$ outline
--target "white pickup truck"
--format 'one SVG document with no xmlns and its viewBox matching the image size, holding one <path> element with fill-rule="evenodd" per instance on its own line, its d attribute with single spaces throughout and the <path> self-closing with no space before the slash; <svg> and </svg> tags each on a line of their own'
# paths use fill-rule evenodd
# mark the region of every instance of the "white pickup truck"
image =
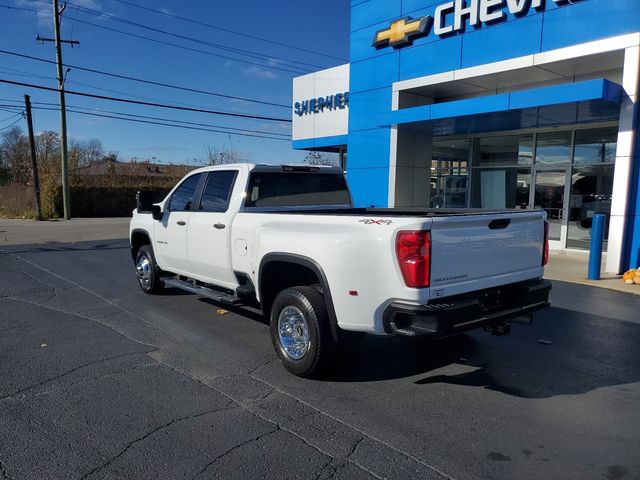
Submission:
<svg viewBox="0 0 640 480">
<path fill-rule="evenodd" d="M 140 192 L 130 225 L 131 252 L 140 286 L 145 293 L 160 293 L 164 287 L 179 287 L 222 303 L 259 306 L 270 321 L 273 346 L 287 369 L 298 376 L 315 376 L 330 364 L 344 331 L 410 336 L 445 337 L 483 326 L 496 335 L 510 332 L 508 321 L 547 306 L 551 284 L 541 278 L 548 256 L 547 227 L 544 211 L 407 210 L 354 208 L 343 172 L 334 167 L 237 164 L 202 168 L 187 174 L 160 204 L 152 204 L 149 192 Z"/>
</svg>

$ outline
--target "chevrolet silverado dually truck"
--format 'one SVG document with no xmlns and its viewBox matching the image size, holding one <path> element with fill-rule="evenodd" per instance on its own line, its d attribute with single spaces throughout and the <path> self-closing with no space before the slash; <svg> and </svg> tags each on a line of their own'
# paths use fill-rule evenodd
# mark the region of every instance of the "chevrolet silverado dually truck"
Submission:
<svg viewBox="0 0 640 480">
<path fill-rule="evenodd" d="M 509 321 L 547 306 L 551 284 L 542 278 L 548 255 L 548 228 L 543 210 L 416 210 L 355 208 L 342 170 L 330 167 L 236 164 L 201 168 L 188 173 L 160 203 L 153 204 L 149 192 L 140 192 L 130 225 L 131 251 L 140 288 L 148 294 L 158 294 L 166 287 L 177 287 L 228 305 L 258 306 L 270 322 L 271 338 L 276 352 L 289 372 L 305 377 L 316 375 L 332 363 L 338 342 L 349 332 L 440 338 L 483 327 L 495 334 L 509 333 Z"/>
</svg>

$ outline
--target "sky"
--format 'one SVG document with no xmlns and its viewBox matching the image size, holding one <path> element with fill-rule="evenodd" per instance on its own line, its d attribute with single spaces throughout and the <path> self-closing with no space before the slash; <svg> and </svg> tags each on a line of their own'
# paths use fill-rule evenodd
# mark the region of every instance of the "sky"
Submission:
<svg viewBox="0 0 640 480">
<path fill-rule="evenodd" d="M 291 120 L 292 77 L 348 62 L 349 1 L 344 0 L 325 0 L 321 3 L 286 0 L 257 1 L 187 0 L 179 2 L 164 0 L 69 0 L 62 17 L 61 38 L 80 41 L 79 46 L 63 45 L 63 62 L 71 67 L 66 79 L 65 89 L 107 96 Z M 150 160 L 163 163 L 192 163 L 206 159 L 206 148 L 237 151 L 248 161 L 259 163 L 300 162 L 306 154 L 292 150 L 289 123 L 174 110 L 66 95 L 68 109 L 113 116 L 115 112 L 211 125 L 216 127 L 194 127 L 281 138 L 277 140 L 146 124 L 69 112 L 67 116 L 69 138 L 77 140 L 100 139 L 106 151 L 118 152 L 120 160 Z M 35 37 L 53 37 L 52 3 L 47 0 L 0 0 L 0 50 L 55 61 L 53 42 L 39 43 Z M 25 93 L 30 95 L 33 106 L 35 132 L 47 130 L 59 131 L 58 93 L 0 83 L 0 133 L 15 121 L 26 133 L 26 121 L 11 116 L 19 110 L 6 106 L 23 104 Z M 0 52 L 0 79 L 56 87 L 56 65 Z M 273 106 L 145 84 L 79 70 L 75 66 L 284 106 Z M 185 47 L 181 48 L 148 40 L 140 36 Z M 174 16 L 187 18 L 200 24 L 179 19 Z"/>
</svg>

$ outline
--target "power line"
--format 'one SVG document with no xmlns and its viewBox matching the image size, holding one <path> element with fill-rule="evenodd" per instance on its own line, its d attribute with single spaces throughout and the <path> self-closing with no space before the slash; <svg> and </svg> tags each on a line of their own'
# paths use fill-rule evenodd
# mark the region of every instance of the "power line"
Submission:
<svg viewBox="0 0 640 480">
<path fill-rule="evenodd" d="M 203 54 L 215 57 L 248 64 L 270 69 L 291 73 L 298 75 L 307 73 L 311 70 L 290 66 L 288 66 L 289 68 L 283 68 L 278 66 L 260 63 L 211 52 L 174 43 L 141 35 L 110 27 L 79 19 L 74 19 L 73 21 L 117 33 L 136 38 L 189 51 Z M 291 70 L 290 68 L 299 68 L 296 70 Z"/>
<path fill-rule="evenodd" d="M 10 116 L 4 119 L 0 120 L 0 123 L 2 123 L 6 121 L 10 120 L 16 117 L 16 116 L 20 116 L 23 114 L 19 113 L 17 113 L 15 114 Z"/>
<path fill-rule="evenodd" d="M 3 105 L 1 106 L 0 107 L 0 111 L 4 111 L 10 113 L 15 113 L 22 110 L 19 106 L 7 105 Z"/>
<path fill-rule="evenodd" d="M 2 112 L 15 113 L 19 111 L 21 111 L 24 109 L 18 105 L 0 105 L 0 110 L 4 111 Z M 15 110 L 10 110 L 8 109 L 12 108 Z M 13 102 L 13 99 L 9 101 Z"/>
<path fill-rule="evenodd" d="M 267 59 L 271 61 L 279 61 L 284 65 L 288 63 L 303 65 L 316 69 L 325 67 L 309 63 L 292 61 L 278 57 L 243 49 L 210 42 L 200 39 L 168 31 L 133 21 L 110 14 L 76 4 L 69 1 L 68 4 L 75 7 L 81 11 L 86 13 L 104 18 L 157 33 L 170 36 L 195 43 L 236 53 L 259 59 Z M 45 0 L 37 0 L 43 3 Z M 297 68 L 297 65 L 293 65 Z"/>
<path fill-rule="evenodd" d="M 180 120 L 161 117 L 157 117 L 146 115 L 140 115 L 129 113 L 115 111 L 68 105 L 69 108 L 84 110 L 88 110 L 92 113 L 96 112 L 103 113 L 126 116 L 137 118 L 170 122 L 182 124 L 206 127 L 210 128 L 225 129 L 243 132 L 261 133 L 260 134 L 281 136 L 290 139 L 290 134 L 251 129 L 231 127 L 226 126 Z M 57 103 L 47 102 L 32 102 L 32 103 L 36 109 L 38 105 L 53 106 L 57 106 Z"/>
<path fill-rule="evenodd" d="M 95 90 L 122 95 L 127 98 L 138 99 L 155 102 L 163 102 L 181 106 L 185 106 L 199 108 L 199 105 L 183 102 L 179 102 L 167 100 L 161 98 L 138 95 L 133 95 L 124 91 L 99 87 L 91 84 L 70 80 L 66 80 L 65 84 L 74 85 L 79 85 L 90 89 Z M 6 69 L 16 73 L 5 72 L 7 75 L 25 77 L 33 77 L 50 80 L 56 80 L 56 77 L 47 76 L 21 70 L 11 69 Z M 223 110 L 231 113 L 235 113 L 227 110 Z M 0 67 L 0 71 L 2 71 L 3 67 Z"/>
<path fill-rule="evenodd" d="M 3 131 L 8 129 L 15 125 L 23 119 L 21 114 L 21 118 L 19 118 L 14 122 L 7 126 L 6 127 L 0 128 L 0 131 Z"/>
<path fill-rule="evenodd" d="M 94 111 L 82 111 L 76 109 L 91 110 L 85 107 L 68 106 L 68 112 L 92 116 L 143 123 L 180 128 L 218 133 L 276 140 L 290 141 L 290 136 L 287 134 L 250 129 L 245 129 L 192 122 L 178 120 L 159 117 L 146 116 L 105 110 L 99 110 L 100 114 Z M 49 105 L 54 106 L 58 104 L 47 102 L 34 102 L 33 108 L 38 110 L 57 111 L 57 108 L 45 106 L 35 106 L 38 105 Z M 0 107 L 6 106 L 16 108 L 10 105 L 0 105 Z M 218 130 L 219 128 L 227 129 L 229 130 Z M 197 127 L 210 127 L 208 128 L 195 128 Z M 22 112 L 17 114 L 22 116 Z M 127 117 L 136 117 L 134 118 L 125 118 Z"/>
<path fill-rule="evenodd" d="M 206 55 L 253 65 L 265 68 L 282 71 L 298 75 L 308 73 L 310 69 L 306 69 L 299 67 L 289 66 L 290 68 L 284 68 L 272 65 L 254 62 L 240 58 L 228 56 L 182 45 L 162 40 L 156 39 L 106 26 L 75 18 L 72 18 L 71 21 L 81 23 L 102 29 L 114 32 L 128 36 L 145 40 L 156 43 Z M 16 10 L 30 12 L 37 14 L 39 10 L 21 7 L 16 7 L 8 5 L 0 5 L 0 8 L 5 8 L 9 10 Z M 39 0 L 33 0 L 40 3 L 47 3 Z M 297 70 L 291 70 L 291 68 L 297 68 Z"/>
<path fill-rule="evenodd" d="M 69 108 L 67 111 L 73 113 L 84 115 L 121 120 L 137 123 L 149 124 L 184 129 L 226 134 L 231 135 L 283 141 L 290 141 L 290 139 L 249 133 L 232 132 L 220 130 L 205 128 L 183 125 L 178 125 L 174 124 L 133 118 L 128 118 L 119 116 L 86 112 Z M 35 109 L 56 111 L 56 108 L 42 107 L 34 107 Z M 246 130 L 246 132 L 252 132 L 252 130 Z"/>
<path fill-rule="evenodd" d="M 156 97 L 152 97 L 143 95 L 133 95 L 126 91 L 104 88 L 92 84 L 71 80 L 66 80 L 65 84 L 70 84 L 86 87 L 92 90 L 96 90 L 121 95 L 127 98 L 138 99 L 149 101 L 170 103 L 176 105 L 194 107 L 198 108 L 200 106 L 192 103 L 180 102 L 168 100 Z M 22 70 L 12 69 L 6 69 L 16 73 L 5 72 L 8 75 L 26 77 L 33 77 L 50 80 L 51 79 L 55 80 L 56 78 Z M 3 67 L 0 67 L 0 71 L 2 71 Z"/>
<path fill-rule="evenodd" d="M 163 15 L 169 17 L 178 19 L 183 21 L 202 26 L 212 29 L 226 32 L 275 45 L 316 55 L 343 61 L 347 61 L 346 59 L 328 54 L 306 49 L 292 45 L 275 41 L 261 37 L 241 32 L 202 22 L 163 11 L 136 4 L 125 0 L 114 0 L 116 1 L 137 8 Z"/>
<path fill-rule="evenodd" d="M 237 113 L 226 112 L 206 109 L 187 107 L 151 102 L 99 95 L 75 91 L 64 89 L 64 92 L 68 94 L 118 102 L 149 106 L 202 113 L 206 113 L 225 116 L 257 120 L 271 121 L 287 123 L 292 123 L 292 119 L 287 119 Z M 21 86 L 49 91 L 58 92 L 59 90 L 55 88 L 39 85 L 2 79 L 0 79 L 0 83 Z"/>
<path fill-rule="evenodd" d="M 208 91 L 187 87 L 144 79 L 127 75 L 107 72 L 91 68 L 74 65 L 65 63 L 63 66 L 78 70 L 121 79 L 168 88 L 213 96 L 217 97 L 254 103 L 285 108 L 289 109 L 290 106 L 276 103 L 258 100 Z M 16 52 L 0 49 L 0 53 L 50 64 L 55 64 L 55 62 L 50 60 Z"/>
</svg>

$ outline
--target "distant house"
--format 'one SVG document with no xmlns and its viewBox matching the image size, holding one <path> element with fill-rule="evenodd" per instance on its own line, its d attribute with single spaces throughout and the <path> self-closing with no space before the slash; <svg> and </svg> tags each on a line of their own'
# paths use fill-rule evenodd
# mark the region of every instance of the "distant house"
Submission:
<svg viewBox="0 0 640 480">
<path fill-rule="evenodd" d="M 188 172 L 198 167 L 191 165 L 161 164 L 156 164 L 145 162 L 100 161 L 77 169 L 75 173 L 77 179 L 80 183 L 93 184 L 113 184 L 130 186 L 137 185 L 172 186 L 177 179 L 181 178 Z"/>
</svg>

